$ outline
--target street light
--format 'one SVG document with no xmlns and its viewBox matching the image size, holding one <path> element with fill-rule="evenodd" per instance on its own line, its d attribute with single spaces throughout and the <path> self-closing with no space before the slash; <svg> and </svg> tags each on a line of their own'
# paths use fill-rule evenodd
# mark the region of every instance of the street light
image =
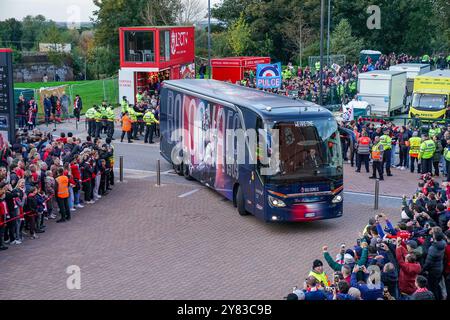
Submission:
<svg viewBox="0 0 450 320">
<path fill-rule="evenodd" d="M 211 5 L 210 0 L 208 0 L 208 63 L 209 75 L 209 79 L 211 79 Z"/>
<path fill-rule="evenodd" d="M 321 0 L 321 12 L 320 25 L 321 23 L 320 30 L 320 66 L 319 75 L 320 79 L 319 104 L 322 105 L 323 103 L 323 80 L 322 76 L 323 70 L 323 60 L 324 32 L 324 0 Z"/>
<path fill-rule="evenodd" d="M 331 15 L 331 0 L 328 0 L 328 14 L 327 37 L 327 65 L 329 65 L 331 64 L 330 57 L 330 33 Z"/>
</svg>

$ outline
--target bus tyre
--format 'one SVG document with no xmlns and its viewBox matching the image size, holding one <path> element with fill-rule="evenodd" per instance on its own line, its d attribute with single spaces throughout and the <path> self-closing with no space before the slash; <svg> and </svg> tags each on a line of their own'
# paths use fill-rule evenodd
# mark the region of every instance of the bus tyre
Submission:
<svg viewBox="0 0 450 320">
<path fill-rule="evenodd" d="M 189 166 L 183 163 L 182 166 L 183 170 L 183 174 L 185 178 L 185 179 L 189 180 L 193 180 L 192 176 L 190 174 Z"/>
<path fill-rule="evenodd" d="M 236 195 L 236 204 L 238 212 L 241 216 L 245 216 L 250 214 L 245 210 L 245 201 L 242 189 L 243 188 L 239 187 L 238 188 Z"/>
<path fill-rule="evenodd" d="M 175 165 L 174 163 L 173 168 L 175 172 L 176 173 L 181 176 L 183 175 L 182 166 L 182 164 L 178 165 Z"/>
</svg>

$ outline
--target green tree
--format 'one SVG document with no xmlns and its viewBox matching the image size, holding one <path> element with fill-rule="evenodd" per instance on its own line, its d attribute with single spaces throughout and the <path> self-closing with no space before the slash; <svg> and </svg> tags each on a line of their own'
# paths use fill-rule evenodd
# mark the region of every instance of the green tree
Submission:
<svg viewBox="0 0 450 320">
<path fill-rule="evenodd" d="M 214 57 L 224 57 L 233 55 L 233 53 L 229 44 L 228 40 L 228 36 L 227 32 L 216 32 L 218 33 L 213 33 L 211 34 L 212 54 Z"/>
<path fill-rule="evenodd" d="M 22 37 L 23 45 L 23 49 L 28 50 L 37 49 L 37 42 L 39 38 L 41 33 L 46 29 L 49 23 L 43 15 L 39 15 L 35 16 L 27 15 L 22 21 L 23 33 Z"/>
<path fill-rule="evenodd" d="M 359 53 L 363 46 L 363 40 L 352 36 L 352 30 L 348 20 L 342 19 L 339 23 L 336 28 L 333 32 L 331 36 L 331 51 L 336 54 L 345 54 L 347 61 L 353 62 L 357 61 Z"/>
<path fill-rule="evenodd" d="M 245 20 L 242 12 L 240 18 L 233 23 L 230 27 L 228 31 L 228 42 L 234 55 L 240 56 L 243 55 L 248 55 L 248 49 L 252 47 L 253 43 L 251 37 L 252 31 L 249 25 L 248 25 Z"/>
<path fill-rule="evenodd" d="M 22 42 L 21 44 L 22 36 L 23 31 L 21 22 L 13 18 L 4 21 L 0 21 L 0 37 L 2 40 L 2 46 L 13 47 L 13 46 L 19 50 L 22 50 Z"/>
</svg>

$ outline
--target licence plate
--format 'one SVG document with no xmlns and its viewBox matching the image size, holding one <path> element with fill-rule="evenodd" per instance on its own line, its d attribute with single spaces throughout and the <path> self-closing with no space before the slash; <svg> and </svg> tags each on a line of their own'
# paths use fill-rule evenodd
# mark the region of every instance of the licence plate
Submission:
<svg viewBox="0 0 450 320">
<path fill-rule="evenodd" d="M 311 218 L 316 216 L 316 213 L 306 213 L 305 216 L 305 218 Z"/>
</svg>

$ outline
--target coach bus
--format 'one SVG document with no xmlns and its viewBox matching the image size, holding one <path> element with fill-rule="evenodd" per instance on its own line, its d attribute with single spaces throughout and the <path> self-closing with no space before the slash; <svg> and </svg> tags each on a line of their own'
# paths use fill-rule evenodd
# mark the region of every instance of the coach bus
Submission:
<svg viewBox="0 0 450 320">
<path fill-rule="evenodd" d="M 160 120 L 161 141 L 160 146 L 161 155 L 172 164 L 178 174 L 197 181 L 215 190 L 234 203 L 240 215 L 251 214 L 267 222 L 290 221 L 307 221 L 340 217 L 343 212 L 343 160 L 337 123 L 330 111 L 315 104 L 215 80 L 200 80 L 191 79 L 164 81 L 161 91 Z"/>
</svg>

